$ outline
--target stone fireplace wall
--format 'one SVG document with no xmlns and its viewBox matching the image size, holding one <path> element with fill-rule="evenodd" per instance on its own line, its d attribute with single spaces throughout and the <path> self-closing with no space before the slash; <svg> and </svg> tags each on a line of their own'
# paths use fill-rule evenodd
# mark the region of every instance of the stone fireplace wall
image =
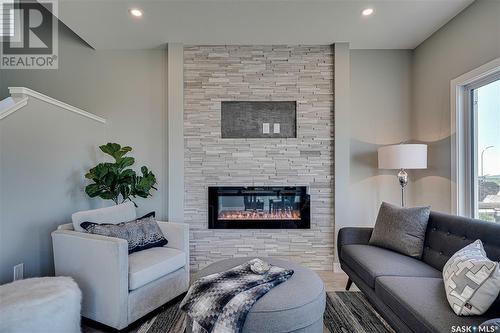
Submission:
<svg viewBox="0 0 500 333">
<path fill-rule="evenodd" d="M 297 262 L 318 270 L 332 270 L 334 255 L 334 200 L 333 177 L 334 163 L 333 121 L 334 117 L 333 82 L 333 46 L 185 46 L 184 51 L 184 119 L 185 171 L 185 221 L 191 225 L 191 259 L 192 269 L 196 270 L 220 259 L 244 256 L 277 256 Z M 209 230 L 207 211 L 207 186 L 225 186 L 303 185 L 309 186 L 311 198 L 311 230 Z M 297 101 L 297 138 L 277 139 L 221 139 L 221 101 Z"/>
</svg>

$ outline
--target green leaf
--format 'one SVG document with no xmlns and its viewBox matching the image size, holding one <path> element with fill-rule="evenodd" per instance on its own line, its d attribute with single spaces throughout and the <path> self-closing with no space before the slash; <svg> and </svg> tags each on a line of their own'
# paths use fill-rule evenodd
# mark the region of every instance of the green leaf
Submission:
<svg viewBox="0 0 500 333">
<path fill-rule="evenodd" d="M 133 177 L 137 176 L 136 175 L 135 171 L 131 169 L 126 169 L 121 172 L 119 176 L 119 181 L 121 182 L 125 182 L 131 184 L 133 181 Z"/>
<path fill-rule="evenodd" d="M 100 163 L 86 173 L 84 177 L 94 182 L 93 184 L 89 184 L 85 189 L 86 193 L 91 197 L 99 197 L 106 200 L 112 200 L 117 204 L 121 195 L 121 202 L 129 200 L 135 203 L 131 198 L 139 197 L 146 198 L 152 195 L 150 190 L 157 190 L 155 186 L 157 182 L 153 173 L 145 166 L 141 167 L 142 176 L 138 176 L 134 170 L 129 168 L 135 163 L 135 158 L 124 156 L 133 149 L 129 146 L 122 147 L 116 143 L 108 143 L 99 147 L 107 155 L 111 156 L 116 160 L 113 162 Z"/>
<path fill-rule="evenodd" d="M 114 200 L 118 197 L 118 193 L 106 192 L 104 192 L 99 196 L 103 199 L 110 200 Z"/>
<path fill-rule="evenodd" d="M 86 185 L 85 191 L 87 194 L 88 195 L 93 198 L 99 195 L 103 192 L 103 187 L 97 184 L 91 184 L 87 186 Z"/>
<path fill-rule="evenodd" d="M 121 147 L 122 146 L 116 143 L 108 143 L 105 145 L 100 146 L 100 149 L 105 153 L 111 156 L 115 159 L 115 162 L 119 162 L 122 157 L 133 149 L 129 146 Z"/>
<path fill-rule="evenodd" d="M 120 151 L 121 147 L 119 144 L 115 143 L 108 143 L 105 145 L 103 145 L 98 148 L 102 149 L 100 150 L 107 154 L 114 157 L 116 153 Z"/>
<path fill-rule="evenodd" d="M 134 164 L 135 163 L 135 159 L 132 157 L 123 157 L 116 163 L 119 169 L 124 169 Z"/>
</svg>

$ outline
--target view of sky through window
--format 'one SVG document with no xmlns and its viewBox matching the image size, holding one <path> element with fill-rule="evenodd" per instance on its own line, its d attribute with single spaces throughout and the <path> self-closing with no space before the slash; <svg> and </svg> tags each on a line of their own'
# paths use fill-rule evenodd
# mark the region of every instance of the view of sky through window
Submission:
<svg viewBox="0 0 500 333">
<path fill-rule="evenodd" d="M 498 210 L 500 206 L 500 79 L 477 89 L 477 157 L 477 169 L 476 174 L 478 181 L 478 217 L 485 220 L 498 221 Z"/>
<path fill-rule="evenodd" d="M 478 154 L 482 154 L 483 150 L 488 149 L 484 153 L 483 160 L 478 155 L 478 172 L 484 171 L 484 175 L 500 175 L 500 79 L 478 89 Z"/>
</svg>

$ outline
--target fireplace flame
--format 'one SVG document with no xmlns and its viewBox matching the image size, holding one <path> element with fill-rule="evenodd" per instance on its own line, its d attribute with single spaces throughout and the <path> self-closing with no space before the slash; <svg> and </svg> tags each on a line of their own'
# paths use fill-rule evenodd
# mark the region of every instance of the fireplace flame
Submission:
<svg viewBox="0 0 500 333">
<path fill-rule="evenodd" d="M 250 211 L 236 210 L 232 211 L 228 210 L 229 211 L 223 211 L 219 213 L 218 218 L 220 220 L 301 220 L 300 211 L 296 210 L 278 211 L 267 212 L 261 211 Z"/>
</svg>

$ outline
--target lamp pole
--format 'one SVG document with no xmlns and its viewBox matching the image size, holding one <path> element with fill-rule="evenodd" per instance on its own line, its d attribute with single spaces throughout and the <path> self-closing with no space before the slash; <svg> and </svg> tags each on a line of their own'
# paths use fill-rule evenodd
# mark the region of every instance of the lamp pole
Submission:
<svg viewBox="0 0 500 333">
<path fill-rule="evenodd" d="M 400 169 L 397 176 L 398 176 L 398 180 L 401 187 L 401 206 L 404 207 L 405 207 L 405 188 L 408 183 L 408 175 L 405 169 Z"/>
<path fill-rule="evenodd" d="M 486 151 L 487 150 L 494 147 L 495 146 L 491 145 L 486 147 L 482 150 L 481 155 L 481 177 L 484 177 L 484 164 L 483 162 L 484 154 Z"/>
</svg>

